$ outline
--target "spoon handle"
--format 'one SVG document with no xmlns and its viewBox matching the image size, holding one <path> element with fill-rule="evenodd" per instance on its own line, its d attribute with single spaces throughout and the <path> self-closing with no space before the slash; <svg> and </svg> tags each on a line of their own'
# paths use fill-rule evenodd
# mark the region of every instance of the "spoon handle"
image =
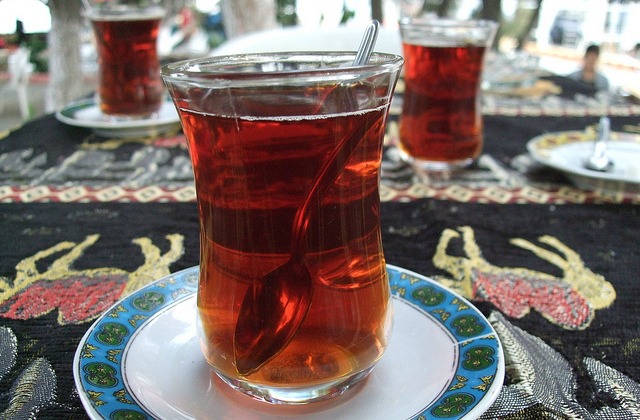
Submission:
<svg viewBox="0 0 640 420">
<path fill-rule="evenodd" d="M 359 126 L 338 143 L 328 158 L 327 162 L 320 172 L 301 206 L 297 210 L 292 225 L 291 256 L 300 257 L 304 254 L 304 240 L 309 223 L 311 203 L 316 203 L 324 191 L 340 174 L 358 143 L 366 135 L 369 124 L 369 118 L 365 118 Z M 374 48 L 379 30 L 379 22 L 374 19 L 367 28 L 363 36 L 352 65 L 360 67 L 369 61 Z M 376 125 L 371 123 L 371 127 Z"/>
<path fill-rule="evenodd" d="M 369 60 L 374 48 L 379 30 L 379 22 L 374 19 L 367 28 L 364 34 L 357 52 L 356 56 L 352 64 L 354 66 L 360 66 L 366 64 Z"/>
<path fill-rule="evenodd" d="M 317 209 L 316 203 L 318 203 L 323 193 L 338 177 L 346 165 L 350 157 L 360 141 L 372 129 L 377 126 L 376 122 L 370 124 L 369 118 L 366 118 L 350 133 L 343 138 L 335 147 L 317 176 L 303 203 L 297 209 L 292 225 L 291 255 L 297 257 L 302 257 L 305 252 L 305 244 L 304 242 L 313 212 Z"/>
<path fill-rule="evenodd" d="M 597 130 L 597 139 L 594 146 L 594 154 L 597 158 L 601 158 L 605 156 L 607 152 L 608 142 L 610 135 L 610 119 L 603 115 L 600 119 Z"/>
</svg>

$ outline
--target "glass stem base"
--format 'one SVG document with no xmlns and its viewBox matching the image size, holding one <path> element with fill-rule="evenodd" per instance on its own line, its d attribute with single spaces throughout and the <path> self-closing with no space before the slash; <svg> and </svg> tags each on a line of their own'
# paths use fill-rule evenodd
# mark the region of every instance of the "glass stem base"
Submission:
<svg viewBox="0 0 640 420">
<path fill-rule="evenodd" d="M 228 377 L 218 372 L 215 373 L 227 384 L 233 388 L 255 399 L 272 404 L 306 404 L 320 401 L 336 397 L 342 394 L 359 383 L 369 374 L 373 367 L 347 377 L 334 381 L 322 384 L 310 386 L 282 387 L 273 387 L 253 384 L 245 380 Z"/>
<path fill-rule="evenodd" d="M 440 173 L 445 172 L 454 172 L 469 167 L 475 162 L 476 158 L 466 158 L 448 161 L 439 161 L 416 158 L 411 156 L 401 149 L 399 149 L 400 156 L 403 161 L 411 165 L 416 171 L 425 173 L 432 172 Z"/>
</svg>

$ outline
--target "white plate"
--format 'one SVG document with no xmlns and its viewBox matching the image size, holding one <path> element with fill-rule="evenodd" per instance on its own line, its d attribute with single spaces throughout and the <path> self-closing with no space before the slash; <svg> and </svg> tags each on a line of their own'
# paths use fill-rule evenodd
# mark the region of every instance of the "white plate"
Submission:
<svg viewBox="0 0 640 420">
<path fill-rule="evenodd" d="M 640 192 L 640 136 L 636 134 L 619 132 L 612 132 L 608 148 L 610 156 L 614 163 L 612 170 L 608 172 L 601 172 L 589 170 L 584 167 L 584 163 L 593 151 L 595 136 L 584 131 L 565 131 L 544 134 L 528 141 L 527 148 L 532 157 L 538 162 L 564 172 L 578 187 L 592 190 L 597 189 L 611 190 L 627 192 Z"/>
<path fill-rule="evenodd" d="M 108 137 L 139 137 L 162 134 L 170 130 L 178 128 L 180 123 L 178 114 L 172 101 L 166 99 L 158 112 L 146 118 L 135 119 L 115 118 L 103 114 L 100 110 L 94 99 L 87 99 L 69 105 L 56 113 L 56 118 L 60 121 L 69 125 L 92 129 L 97 135 Z"/>
<path fill-rule="evenodd" d="M 389 346 L 381 361 L 361 384 L 339 397 L 307 405 L 273 405 L 255 400 L 231 389 L 212 372 L 201 354 L 195 328 L 196 311 L 195 294 L 198 278 L 198 267 L 185 270 L 150 284 L 112 307 L 88 330 L 77 349 L 74 360 L 74 377 L 83 405 L 92 419 L 125 418 L 198 419 L 222 418 L 237 419 L 279 419 L 290 415 L 305 419 L 350 419 L 354 417 L 372 419 L 407 419 L 420 418 L 475 419 L 488 409 L 500 392 L 504 377 L 504 359 L 501 345 L 491 325 L 470 303 L 427 278 L 397 267 L 387 266 L 394 295 L 394 326 Z"/>
</svg>

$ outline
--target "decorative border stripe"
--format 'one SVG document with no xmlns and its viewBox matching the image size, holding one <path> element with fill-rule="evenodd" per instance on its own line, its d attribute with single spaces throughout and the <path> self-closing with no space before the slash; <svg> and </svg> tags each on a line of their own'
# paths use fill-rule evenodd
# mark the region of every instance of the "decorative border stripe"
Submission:
<svg viewBox="0 0 640 420">
<path fill-rule="evenodd" d="M 543 188 L 527 186 L 516 188 L 505 188 L 497 186 L 472 188 L 456 185 L 441 187 L 434 187 L 424 184 L 415 184 L 405 189 L 397 189 L 382 183 L 380 187 L 381 201 L 409 201 L 421 198 L 430 198 L 460 202 L 492 203 L 503 204 L 619 204 L 623 203 L 640 204 L 640 194 L 605 191 L 586 191 L 568 186 Z M 72 202 L 136 202 L 140 203 L 161 202 L 193 202 L 197 199 L 194 186 L 172 188 L 155 186 L 136 188 L 126 188 L 114 186 L 100 187 L 89 187 L 77 186 L 67 187 L 45 186 L 22 187 L 10 186 L 0 186 L 0 203 Z"/>
<path fill-rule="evenodd" d="M 98 187 L 88 187 L 80 186 L 64 187 L 50 186 L 18 187 L 14 186 L 10 187 L 0 187 L 0 203 L 11 203 L 22 202 L 26 203 L 39 202 L 138 202 L 142 203 L 153 202 L 194 202 L 196 198 L 195 186 L 170 188 L 155 186 L 149 186 L 138 188 L 125 188 L 116 186 Z"/>
<path fill-rule="evenodd" d="M 408 188 L 403 190 L 394 189 L 383 184 L 380 189 L 381 201 L 408 201 L 419 198 L 430 198 L 462 202 L 509 204 L 604 204 L 608 203 L 615 204 L 627 203 L 640 204 L 640 194 L 605 191 L 586 191 L 568 186 L 541 188 L 528 186 L 516 188 L 505 188 L 496 186 L 472 188 L 463 186 L 455 185 L 443 187 L 433 187 L 423 184 L 415 184 Z"/>
</svg>

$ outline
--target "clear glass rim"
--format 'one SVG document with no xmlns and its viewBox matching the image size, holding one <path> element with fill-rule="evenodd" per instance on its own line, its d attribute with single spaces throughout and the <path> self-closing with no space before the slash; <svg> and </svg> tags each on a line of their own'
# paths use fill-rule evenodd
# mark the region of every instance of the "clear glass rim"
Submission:
<svg viewBox="0 0 640 420">
<path fill-rule="evenodd" d="M 85 18 L 92 20 L 126 20 L 149 19 L 162 19 L 167 16 L 167 11 L 159 4 L 152 4 L 142 7 L 138 7 L 123 5 L 113 5 L 105 4 L 104 6 L 84 7 L 82 13 Z"/>
<path fill-rule="evenodd" d="M 453 28 L 457 27 L 462 28 L 480 28 L 493 29 L 498 27 L 498 23 L 494 21 L 483 19 L 468 19 L 466 20 L 450 18 L 415 17 L 404 17 L 399 20 L 399 26 L 407 28 Z"/>
<path fill-rule="evenodd" d="M 399 70 L 404 61 L 403 57 L 394 54 L 374 52 L 367 64 L 354 67 L 351 63 L 355 57 L 355 52 L 338 52 L 296 51 L 288 52 L 256 53 L 205 57 L 174 62 L 161 67 L 161 76 L 167 81 L 209 81 L 222 79 L 231 81 L 249 80 L 303 78 L 350 79 L 391 72 Z M 250 66 L 263 66 L 278 63 L 305 63 L 314 64 L 319 67 L 314 67 L 268 70 L 249 70 Z M 241 66 L 247 66 L 243 71 L 237 71 Z"/>
</svg>

